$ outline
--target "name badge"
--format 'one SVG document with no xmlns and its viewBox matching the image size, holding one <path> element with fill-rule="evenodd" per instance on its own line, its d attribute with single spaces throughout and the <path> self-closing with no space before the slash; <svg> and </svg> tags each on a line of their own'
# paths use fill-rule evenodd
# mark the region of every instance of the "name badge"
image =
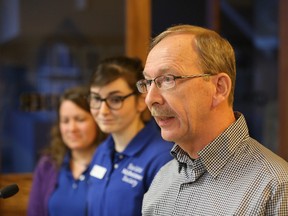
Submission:
<svg viewBox="0 0 288 216">
<path fill-rule="evenodd" d="M 99 179 L 103 179 L 103 178 L 105 175 L 107 171 L 107 169 L 106 168 L 99 165 L 94 165 L 91 171 L 90 170 L 90 175 L 94 177 Z"/>
</svg>

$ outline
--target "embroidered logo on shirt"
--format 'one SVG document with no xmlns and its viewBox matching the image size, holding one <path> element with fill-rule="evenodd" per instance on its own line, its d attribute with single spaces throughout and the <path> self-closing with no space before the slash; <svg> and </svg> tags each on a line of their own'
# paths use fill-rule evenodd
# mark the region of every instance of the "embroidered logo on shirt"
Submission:
<svg viewBox="0 0 288 216">
<path fill-rule="evenodd" d="M 127 183 L 131 185 L 132 187 L 136 187 L 137 186 L 139 181 L 142 181 L 143 177 L 142 175 L 143 169 L 144 168 L 142 168 L 131 163 L 130 163 L 127 168 L 124 168 L 121 173 L 123 174 L 122 181 Z"/>
</svg>

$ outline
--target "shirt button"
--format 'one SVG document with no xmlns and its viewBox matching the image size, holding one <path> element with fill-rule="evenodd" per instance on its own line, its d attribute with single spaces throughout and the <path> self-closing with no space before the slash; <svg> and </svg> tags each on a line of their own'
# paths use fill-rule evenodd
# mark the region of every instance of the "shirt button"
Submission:
<svg viewBox="0 0 288 216">
<path fill-rule="evenodd" d="M 85 176 L 84 175 L 80 175 L 79 179 L 80 181 L 84 181 L 85 180 Z"/>
<path fill-rule="evenodd" d="M 123 159 L 123 155 L 119 155 L 119 159 Z"/>
<path fill-rule="evenodd" d="M 73 189 L 76 189 L 78 187 L 76 183 L 73 183 L 72 186 Z"/>
<path fill-rule="evenodd" d="M 118 164 L 114 164 L 114 169 L 116 169 L 120 166 Z"/>
</svg>

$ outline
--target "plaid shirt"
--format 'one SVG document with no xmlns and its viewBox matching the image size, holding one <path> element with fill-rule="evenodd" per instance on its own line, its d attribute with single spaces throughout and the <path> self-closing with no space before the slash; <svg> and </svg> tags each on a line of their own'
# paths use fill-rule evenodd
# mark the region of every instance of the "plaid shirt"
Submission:
<svg viewBox="0 0 288 216">
<path fill-rule="evenodd" d="M 288 163 L 256 141 L 249 136 L 247 125 L 244 116 L 239 113 L 235 113 L 237 120 L 212 142 L 199 152 L 200 158 L 193 160 L 177 145 L 174 146 L 171 152 L 175 159 L 165 165 L 155 177 L 149 190 L 144 197 L 142 212 L 143 216 L 151 216 L 155 215 L 164 216 L 189 216 L 187 215 L 203 216 L 252 215 L 267 215 L 288 216 Z"/>
</svg>

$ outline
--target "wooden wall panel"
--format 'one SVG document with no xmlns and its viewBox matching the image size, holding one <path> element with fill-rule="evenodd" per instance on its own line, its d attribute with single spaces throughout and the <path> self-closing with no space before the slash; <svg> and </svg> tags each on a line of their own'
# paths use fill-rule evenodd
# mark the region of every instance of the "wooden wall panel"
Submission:
<svg viewBox="0 0 288 216">
<path fill-rule="evenodd" d="M 220 0 L 206 0 L 206 19 L 207 27 L 219 33 L 220 33 L 221 22 L 220 21 Z"/>
<path fill-rule="evenodd" d="M 287 24 L 288 18 L 288 0 L 280 0 L 279 3 L 279 61 L 279 82 L 278 80 L 279 88 L 278 94 L 279 114 L 279 155 L 288 161 L 288 90 L 287 86 L 288 80 L 288 22 Z"/>
<path fill-rule="evenodd" d="M 126 30 L 125 43 L 126 55 L 133 57 L 138 56 L 144 63 L 147 55 L 150 42 L 151 32 L 151 0 L 126 0 Z"/>
</svg>

